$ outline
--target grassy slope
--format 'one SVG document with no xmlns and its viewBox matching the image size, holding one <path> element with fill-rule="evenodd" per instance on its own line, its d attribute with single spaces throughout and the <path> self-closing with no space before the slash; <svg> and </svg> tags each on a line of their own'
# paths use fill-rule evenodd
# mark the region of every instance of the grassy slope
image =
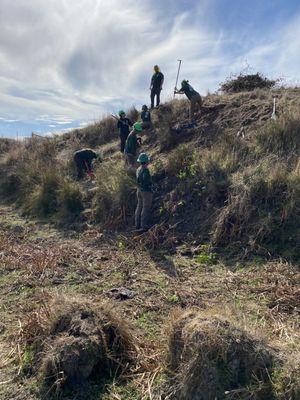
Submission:
<svg viewBox="0 0 300 400">
<path fill-rule="evenodd" d="M 154 218 L 166 221 L 160 228 L 151 232 L 151 241 L 146 237 L 135 237 L 122 227 L 124 220 L 129 220 L 132 210 L 121 197 L 113 208 L 107 208 L 114 218 L 106 222 L 107 227 L 117 227 L 120 231 L 113 234 L 91 220 L 73 224 L 73 228 L 85 226 L 83 231 L 65 230 L 18 216 L 15 210 L 3 205 L 1 210 L 0 261 L 0 284 L 2 333 L 0 337 L 1 355 L 0 382 L 8 382 L 0 386 L 0 398 L 38 399 L 35 377 L 29 378 L 20 373 L 18 344 L 19 319 L 23 325 L 33 311 L 38 310 L 43 301 L 59 292 L 87 297 L 95 303 L 108 300 L 131 322 L 146 345 L 145 358 L 153 357 L 143 377 L 135 376 L 126 384 L 117 381 L 108 388 L 107 398 L 134 399 L 140 399 L 152 377 L 156 376 L 153 386 L 164 377 L 164 347 L 167 339 L 166 326 L 172 312 L 179 308 L 196 307 L 207 315 L 224 315 L 237 325 L 265 339 L 289 357 L 299 355 L 299 320 L 297 312 L 297 283 L 299 276 L 296 266 L 286 261 L 279 260 L 275 250 L 271 258 L 251 247 L 248 239 L 241 238 L 232 241 L 226 251 L 217 252 L 209 243 L 214 222 L 204 223 L 204 215 L 210 216 L 224 207 L 218 188 L 212 186 L 216 176 L 207 163 L 213 153 L 219 167 L 223 165 L 224 154 L 233 155 L 225 170 L 232 182 L 232 174 L 242 171 L 258 160 L 273 157 L 270 164 L 284 161 L 289 172 L 295 169 L 297 154 L 279 154 L 276 149 L 255 157 L 249 157 L 249 151 L 255 140 L 255 130 L 265 125 L 271 113 L 271 94 L 263 91 L 229 96 L 208 96 L 205 100 L 205 114 L 195 129 L 182 131 L 174 137 L 170 136 L 168 118 L 173 115 L 174 121 L 183 124 L 187 116 L 186 102 L 178 102 L 164 106 L 154 116 L 154 123 L 161 121 L 156 137 L 146 139 L 145 147 L 153 156 L 155 177 L 158 189 Z M 121 158 L 117 150 L 116 132 L 111 133 L 113 140 L 103 146 L 98 136 L 99 130 L 93 130 L 58 139 L 55 148 L 56 163 L 68 170 L 66 161 L 74 149 L 91 142 L 103 152 L 105 159 L 97 174 L 101 194 L 90 194 L 82 199 L 87 207 L 92 206 L 96 209 L 87 214 L 93 216 L 101 214 L 104 192 L 109 200 L 111 193 L 103 184 L 104 175 L 109 180 L 116 163 Z M 204 172 L 213 178 L 205 183 L 211 190 L 201 198 L 204 208 L 196 208 L 194 197 L 188 198 L 189 189 L 196 184 L 191 164 L 199 176 Z M 298 90 L 278 91 L 280 107 L 286 111 L 298 105 Z M 108 289 L 124 285 L 135 292 L 134 299 L 121 302 L 108 298 Z M 235 138 L 242 119 L 246 125 L 246 136 L 244 140 Z M 196 164 L 191 149 L 196 149 L 206 164 Z M 16 166 L 18 158 L 11 153 L 11 160 L 1 167 Z M 170 230 L 170 226 L 191 215 L 191 219 Z M 169 241 L 165 246 L 157 246 L 165 232 Z M 89 398 L 101 398 L 96 389 L 91 388 Z M 244 239 L 243 252 L 236 252 L 237 243 Z M 187 148 L 177 147 L 178 142 L 187 144 Z M 235 257 L 223 257 L 230 251 Z M 56 212 L 54 219 L 61 218 L 61 214 Z M 120 205 L 126 207 L 120 214 Z M 199 221 L 192 226 L 190 220 Z M 122 182 L 121 176 L 115 187 Z M 190 228 L 191 236 L 186 235 Z M 69 183 L 74 185 L 71 177 Z"/>
</svg>

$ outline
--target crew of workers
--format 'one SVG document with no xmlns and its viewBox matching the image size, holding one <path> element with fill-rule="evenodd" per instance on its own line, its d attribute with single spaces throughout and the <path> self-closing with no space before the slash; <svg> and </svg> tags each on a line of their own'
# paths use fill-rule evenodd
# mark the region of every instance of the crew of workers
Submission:
<svg viewBox="0 0 300 400">
<path fill-rule="evenodd" d="M 119 131 L 120 143 L 120 150 L 124 155 L 126 167 L 132 170 L 136 170 L 137 194 L 137 206 L 135 212 L 135 228 L 140 231 L 145 231 L 149 229 L 151 208 L 153 199 L 152 180 L 150 171 L 148 167 L 150 160 L 148 154 L 142 152 L 138 156 L 138 149 L 142 143 L 142 139 L 138 136 L 143 130 L 152 129 L 151 113 L 147 105 L 143 105 L 140 117 L 141 121 L 133 123 L 123 110 L 118 111 L 119 117 L 113 116 L 118 119 L 117 126 Z M 82 149 L 74 153 L 74 160 L 77 170 L 77 178 L 81 180 L 86 172 L 92 179 L 94 178 L 92 164 L 93 160 L 101 160 L 100 155 L 90 149 Z M 192 122 L 197 106 L 201 112 L 202 104 L 202 99 L 200 94 L 191 86 L 187 80 L 182 80 L 180 89 L 174 88 L 174 94 L 185 94 L 190 102 L 190 110 L 189 114 L 190 122 Z M 159 66 L 155 65 L 153 74 L 151 78 L 150 89 L 151 108 L 152 110 L 156 99 L 156 107 L 159 107 L 160 101 L 160 95 L 164 81 L 164 76 L 160 70 Z M 137 164 L 141 165 L 137 168 Z"/>
</svg>

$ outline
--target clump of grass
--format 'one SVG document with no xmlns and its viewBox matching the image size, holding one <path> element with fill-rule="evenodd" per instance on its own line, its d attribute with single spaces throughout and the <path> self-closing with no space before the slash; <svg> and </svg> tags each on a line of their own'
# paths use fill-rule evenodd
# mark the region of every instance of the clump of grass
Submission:
<svg viewBox="0 0 300 400">
<path fill-rule="evenodd" d="M 108 163 L 101 165 L 96 172 L 97 184 L 98 182 L 97 189 L 94 196 L 93 204 L 96 220 L 97 220 L 104 225 L 111 227 L 119 227 L 124 224 L 127 219 L 133 212 L 135 204 L 135 180 L 130 173 L 125 170 L 123 165 L 118 163 Z"/>
<path fill-rule="evenodd" d="M 200 313 L 188 311 L 174 321 L 171 331 L 169 345 L 169 366 L 175 377 L 171 385 L 176 397 L 189 400 L 196 399 L 203 400 L 211 398 L 223 398 L 224 393 L 235 395 L 234 393 L 243 394 L 243 398 L 250 398 L 261 399 L 272 398 L 273 392 L 269 377 L 272 372 L 274 360 L 274 352 L 263 343 L 255 339 L 245 332 L 234 327 L 229 322 L 214 318 L 202 317 Z"/>
<path fill-rule="evenodd" d="M 83 202 L 83 198 L 82 193 L 78 184 L 67 180 L 64 180 L 61 185 L 58 192 L 58 202 L 60 213 L 62 217 L 77 216 L 84 210 Z"/>
<path fill-rule="evenodd" d="M 255 143 L 259 152 L 268 153 L 273 153 L 279 156 L 290 156 L 299 154 L 300 146 L 300 115 L 296 114 L 284 114 L 275 122 L 272 121 L 263 128 L 258 131 L 255 136 Z"/>
<path fill-rule="evenodd" d="M 58 194 L 61 184 L 62 177 L 55 171 L 47 171 L 42 175 L 40 183 L 37 184 L 32 192 L 27 199 L 25 208 L 28 213 L 41 217 L 45 217 L 53 214 L 58 211 Z"/>
<path fill-rule="evenodd" d="M 61 297 L 45 300 L 39 309 L 30 314 L 24 322 L 17 341 L 23 345 L 24 350 L 21 362 L 27 373 L 34 373 L 38 378 L 41 391 L 48 394 L 55 392 L 60 396 L 65 388 L 76 392 L 76 388 L 91 378 L 104 382 L 111 377 L 127 371 L 134 365 L 137 358 L 137 340 L 133 335 L 133 331 L 126 322 L 111 311 L 107 305 L 102 304 L 95 309 L 91 304 L 84 302 L 79 298 L 73 299 Z M 30 365 L 28 369 L 28 360 Z"/>
<path fill-rule="evenodd" d="M 176 176 L 181 173 L 187 170 L 193 162 L 194 157 L 193 150 L 191 147 L 185 144 L 182 144 L 177 147 L 169 154 L 167 159 L 167 163 L 165 167 L 166 173 L 170 176 Z"/>
<path fill-rule="evenodd" d="M 278 159 L 267 158 L 254 166 L 250 166 L 243 171 L 235 174 L 232 178 L 232 182 L 229 191 L 229 199 L 227 205 L 221 210 L 214 226 L 213 237 L 214 242 L 219 245 L 241 240 L 254 250 L 264 246 L 271 251 L 276 249 L 280 254 L 287 249 L 291 250 L 296 247 L 296 232 L 300 217 L 298 212 L 299 208 L 300 178 L 297 169 L 291 172 L 284 163 L 280 163 Z"/>
</svg>

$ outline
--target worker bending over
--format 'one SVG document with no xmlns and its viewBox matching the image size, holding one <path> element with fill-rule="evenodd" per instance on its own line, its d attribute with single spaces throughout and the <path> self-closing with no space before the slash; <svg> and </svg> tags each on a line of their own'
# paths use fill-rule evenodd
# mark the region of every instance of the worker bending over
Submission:
<svg viewBox="0 0 300 400">
<path fill-rule="evenodd" d="M 79 150 L 74 153 L 74 161 L 76 166 L 77 172 L 77 176 L 78 180 L 83 178 L 85 173 L 87 173 L 92 179 L 93 175 L 93 168 L 92 164 L 93 160 L 97 159 L 100 160 L 100 155 L 93 151 L 93 150 L 86 148 L 88 149 L 83 149 Z"/>
<path fill-rule="evenodd" d="M 182 86 L 180 90 L 175 89 L 175 94 L 185 94 L 190 101 L 190 113 L 189 118 L 190 116 L 190 122 L 192 122 L 195 113 L 195 109 L 198 104 L 199 110 L 200 111 L 201 111 L 202 105 L 202 99 L 199 93 L 191 86 L 187 80 L 183 80 L 181 84 L 181 86 Z"/>
</svg>

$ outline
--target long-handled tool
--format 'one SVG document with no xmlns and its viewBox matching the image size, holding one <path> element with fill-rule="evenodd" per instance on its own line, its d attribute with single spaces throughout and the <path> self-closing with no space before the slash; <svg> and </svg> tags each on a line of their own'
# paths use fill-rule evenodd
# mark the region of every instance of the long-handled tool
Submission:
<svg viewBox="0 0 300 400">
<path fill-rule="evenodd" d="M 278 116 L 277 118 L 276 107 L 276 99 L 274 96 L 273 101 L 273 111 L 271 117 L 271 119 L 275 121 L 276 119 L 277 121 Z"/>
<path fill-rule="evenodd" d="M 123 124 L 124 125 L 125 125 L 129 126 L 128 122 L 124 121 L 121 120 L 123 119 L 121 119 L 115 115 L 113 114 L 111 114 L 112 117 Z"/>
<path fill-rule="evenodd" d="M 178 66 L 178 70 L 176 80 L 174 91 L 174 99 L 175 97 L 175 96 L 177 88 L 178 80 L 181 66 L 182 60 L 178 60 L 179 64 Z"/>
</svg>

